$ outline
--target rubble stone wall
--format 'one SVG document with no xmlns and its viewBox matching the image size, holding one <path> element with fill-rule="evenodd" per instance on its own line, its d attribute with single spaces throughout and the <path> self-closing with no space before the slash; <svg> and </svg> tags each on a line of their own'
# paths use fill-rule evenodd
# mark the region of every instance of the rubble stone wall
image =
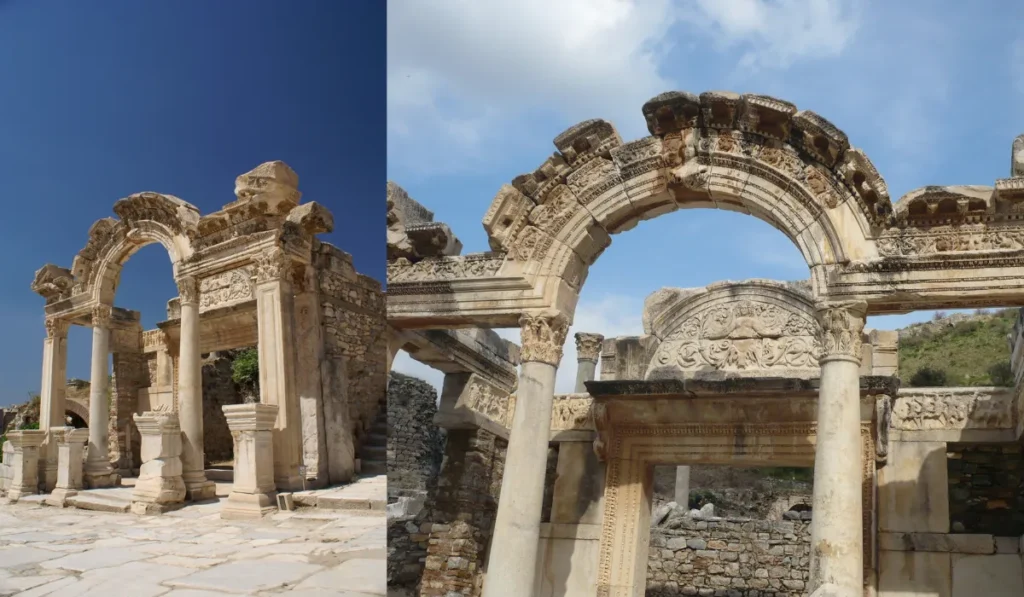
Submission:
<svg viewBox="0 0 1024 597">
<path fill-rule="evenodd" d="M 950 443 L 947 447 L 947 469 L 949 488 L 949 506 L 951 529 L 954 533 L 989 534 L 1000 536 L 1019 536 L 1024 534 L 1024 454 L 1019 444 L 978 444 Z"/>
<path fill-rule="evenodd" d="M 400 495 L 408 492 L 427 491 L 436 482 L 444 452 L 444 432 L 434 424 L 433 418 L 437 410 L 437 391 L 427 382 L 392 371 L 389 382 L 387 409 L 388 418 L 387 459 L 388 495 Z"/>
<path fill-rule="evenodd" d="M 674 529 L 654 528 L 651 532 L 651 546 L 649 551 L 646 596 L 651 597 L 677 597 L 681 595 L 726 595 L 742 597 L 796 597 L 805 595 L 805 587 L 809 577 L 810 522 L 786 521 L 760 521 L 736 518 L 705 520 L 681 519 Z"/>
<path fill-rule="evenodd" d="M 206 465 L 233 460 L 233 440 L 222 407 L 226 405 L 241 404 L 244 400 L 232 378 L 232 365 L 236 351 L 226 351 L 219 353 L 212 353 L 203 361 L 202 368 L 203 403 L 203 436 Z"/>
<path fill-rule="evenodd" d="M 380 282 L 356 272 L 350 255 L 329 244 L 318 244 L 315 264 L 318 270 L 321 302 L 321 319 L 323 327 L 326 359 L 345 362 L 347 370 L 347 397 L 352 430 L 358 439 L 374 419 L 385 398 L 387 349 L 385 336 L 386 316 L 385 298 Z M 325 395 L 325 400 L 337 400 L 343 397 Z"/>
</svg>

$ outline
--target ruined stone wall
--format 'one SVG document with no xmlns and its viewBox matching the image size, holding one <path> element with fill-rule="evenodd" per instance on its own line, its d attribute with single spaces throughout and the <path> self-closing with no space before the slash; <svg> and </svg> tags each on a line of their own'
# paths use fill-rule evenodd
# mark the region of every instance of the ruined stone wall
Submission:
<svg viewBox="0 0 1024 597">
<path fill-rule="evenodd" d="M 389 520 L 388 533 L 388 594 L 404 594 L 428 597 L 479 596 L 481 587 L 481 572 L 487 560 L 487 548 L 493 529 L 505 460 L 507 442 L 491 433 L 481 430 L 450 430 L 447 435 L 444 465 L 439 476 L 436 493 L 429 498 L 426 507 L 416 516 Z"/>
<path fill-rule="evenodd" d="M 385 298 L 380 282 L 356 272 L 350 255 L 329 244 L 319 243 L 315 252 L 315 265 L 318 271 L 321 302 L 321 319 L 324 333 L 325 355 L 328 365 L 342 363 L 346 368 L 348 410 L 353 430 L 358 439 L 364 429 L 369 426 L 385 400 L 387 351 L 385 334 L 386 318 Z M 325 393 L 325 399 L 338 399 Z"/>
<path fill-rule="evenodd" d="M 757 521 L 748 519 L 730 518 L 714 520 L 681 520 L 677 529 L 652 529 L 648 564 L 646 596 L 651 597 L 677 597 L 681 595 L 725 595 L 741 597 L 803 597 L 809 576 L 810 522 L 782 521 Z"/>
<path fill-rule="evenodd" d="M 141 466 L 140 438 L 132 417 L 137 411 L 139 390 L 149 385 L 148 369 L 142 352 L 113 352 L 113 372 L 111 380 L 108 430 L 110 459 L 113 467 L 125 474 L 131 474 Z"/>
<path fill-rule="evenodd" d="M 428 491 L 436 482 L 444 452 L 444 432 L 434 424 L 433 419 L 437 409 L 437 391 L 429 384 L 421 380 L 392 371 L 389 382 L 387 401 L 387 470 L 389 495 L 400 495 L 407 492 Z"/>
<path fill-rule="evenodd" d="M 233 440 L 222 409 L 224 405 L 240 404 L 245 400 L 232 378 L 232 366 L 237 350 L 208 354 L 202 363 L 203 415 L 203 437 L 206 466 L 219 462 L 233 461 Z"/>
<path fill-rule="evenodd" d="M 949 488 L 949 506 L 951 530 L 955 533 L 990 534 L 1000 536 L 1019 536 L 1024 534 L 1024 454 L 1019 444 L 976 444 L 950 443 L 947 447 L 947 469 Z"/>
</svg>

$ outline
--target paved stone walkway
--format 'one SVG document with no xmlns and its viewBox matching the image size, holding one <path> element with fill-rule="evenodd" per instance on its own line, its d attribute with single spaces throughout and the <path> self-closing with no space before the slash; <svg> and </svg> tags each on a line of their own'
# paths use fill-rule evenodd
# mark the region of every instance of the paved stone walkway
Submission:
<svg viewBox="0 0 1024 597">
<path fill-rule="evenodd" d="M 362 597 L 383 596 L 386 592 L 386 529 L 384 512 L 310 509 L 278 513 L 261 521 L 221 521 L 218 503 L 194 505 L 158 517 L 52 508 L 33 503 L 10 504 L 0 498 L 0 595 L 63 597 L 222 597 L 226 595 L 269 595 Z"/>
</svg>

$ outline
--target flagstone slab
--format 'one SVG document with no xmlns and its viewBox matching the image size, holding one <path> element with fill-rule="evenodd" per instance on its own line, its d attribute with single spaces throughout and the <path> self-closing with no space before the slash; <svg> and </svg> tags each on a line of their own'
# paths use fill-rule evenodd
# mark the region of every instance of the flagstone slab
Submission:
<svg viewBox="0 0 1024 597">
<path fill-rule="evenodd" d="M 324 568 L 306 563 L 261 559 L 236 561 L 223 564 L 164 583 L 172 587 L 198 589 L 243 594 L 274 589 L 296 583 Z"/>
</svg>

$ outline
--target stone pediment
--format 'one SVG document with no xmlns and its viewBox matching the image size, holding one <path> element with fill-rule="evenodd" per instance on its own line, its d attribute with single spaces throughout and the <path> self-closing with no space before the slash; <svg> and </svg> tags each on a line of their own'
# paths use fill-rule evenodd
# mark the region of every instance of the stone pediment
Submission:
<svg viewBox="0 0 1024 597">
<path fill-rule="evenodd" d="M 645 303 L 644 322 L 645 330 L 660 341 L 647 369 L 645 379 L 757 377 L 788 377 L 809 378 L 819 376 L 819 325 L 815 317 L 813 300 L 807 282 L 784 283 L 766 280 L 749 280 L 741 282 L 723 282 L 696 289 L 661 289 L 650 296 Z"/>
</svg>

